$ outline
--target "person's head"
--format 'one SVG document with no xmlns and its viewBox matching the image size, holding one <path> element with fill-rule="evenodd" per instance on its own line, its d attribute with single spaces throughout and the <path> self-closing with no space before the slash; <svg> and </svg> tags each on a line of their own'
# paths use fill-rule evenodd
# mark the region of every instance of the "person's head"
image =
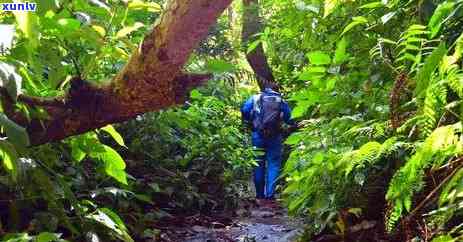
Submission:
<svg viewBox="0 0 463 242">
<path fill-rule="evenodd" d="M 268 88 L 274 90 L 272 91 L 277 91 L 279 90 L 279 86 L 274 82 L 270 81 L 267 81 L 267 80 L 263 82 L 263 85 L 264 89 Z"/>
</svg>

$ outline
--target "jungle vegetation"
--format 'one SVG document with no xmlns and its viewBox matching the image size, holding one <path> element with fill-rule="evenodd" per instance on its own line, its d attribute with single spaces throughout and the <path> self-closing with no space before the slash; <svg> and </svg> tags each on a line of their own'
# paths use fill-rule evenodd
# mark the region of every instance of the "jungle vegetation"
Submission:
<svg viewBox="0 0 463 242">
<path fill-rule="evenodd" d="M 306 225 L 301 241 L 311 241 L 330 233 L 342 241 L 420 241 L 449 242 L 463 240 L 463 145 L 462 141 L 463 89 L 463 0 L 407 0 L 242 0 L 37 0 L 37 11 L 0 11 L 0 95 L 1 104 L 0 235 L 3 241 L 143 241 L 159 237 L 159 222 L 179 215 L 234 209 L 246 188 L 256 153 L 251 146 L 246 127 L 242 124 L 239 109 L 243 101 L 258 90 L 264 78 L 276 82 L 293 108 L 292 117 L 301 125 L 286 141 L 287 155 L 279 187 L 282 201 L 292 215 L 302 217 Z"/>
</svg>

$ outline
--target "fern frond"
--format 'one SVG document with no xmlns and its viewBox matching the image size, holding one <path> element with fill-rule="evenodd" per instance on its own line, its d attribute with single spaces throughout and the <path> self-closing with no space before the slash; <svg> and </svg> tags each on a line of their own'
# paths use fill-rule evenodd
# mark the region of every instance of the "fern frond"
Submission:
<svg viewBox="0 0 463 242">
<path fill-rule="evenodd" d="M 361 136 L 366 137 L 372 139 L 379 139 L 387 136 L 385 135 L 391 130 L 388 130 L 389 126 L 387 121 L 377 120 L 370 120 L 368 121 L 354 126 L 349 129 L 345 132 L 342 135 L 348 138 L 351 137 L 357 137 Z"/>
<path fill-rule="evenodd" d="M 412 198 L 414 194 L 422 189 L 423 185 L 424 170 L 433 165 L 441 164 L 449 158 L 461 154 L 463 149 L 458 133 L 461 132 L 461 122 L 456 124 L 440 127 L 433 131 L 425 140 L 422 145 L 418 148 L 416 153 L 406 162 L 406 164 L 395 173 L 391 181 L 385 198 L 393 204 L 392 212 L 387 219 L 388 228 L 389 232 L 394 226 L 403 212 L 403 210 L 410 211 Z"/>
<path fill-rule="evenodd" d="M 448 203 L 450 204 L 454 203 L 456 199 L 463 199 L 463 168 L 460 168 L 445 186 L 440 195 L 439 200 L 439 206 L 442 206 Z"/>
<path fill-rule="evenodd" d="M 407 120 L 397 129 L 397 133 L 401 134 L 404 133 L 410 129 L 414 126 L 418 124 L 418 123 L 422 118 L 422 116 L 420 115 L 419 115 L 412 117 Z"/>
<path fill-rule="evenodd" d="M 349 175 L 350 173 L 355 167 L 364 166 L 373 162 L 377 160 L 379 157 L 381 146 L 381 144 L 377 142 L 368 142 L 358 149 L 347 153 L 343 155 L 342 159 L 340 161 L 341 164 L 348 164 L 347 168 L 345 170 L 345 175 Z"/>
<path fill-rule="evenodd" d="M 423 137 L 427 137 L 436 127 L 439 119 L 443 112 L 444 108 L 447 103 L 446 99 L 447 97 L 447 90 L 442 81 L 438 83 L 431 85 L 427 88 L 424 104 L 422 110 L 422 114 L 418 123 L 421 130 L 423 134 Z"/>
<path fill-rule="evenodd" d="M 449 78 L 447 79 L 447 83 L 450 88 L 461 98 L 463 98 L 463 73 L 460 73 L 456 74 L 456 73 L 453 75 L 449 75 Z"/>
<path fill-rule="evenodd" d="M 393 155 L 398 153 L 401 150 L 408 149 L 414 146 L 412 144 L 407 142 L 400 141 L 399 142 L 397 137 L 392 137 L 388 139 L 382 144 L 380 151 L 380 156 L 385 157 L 389 157 Z"/>
<path fill-rule="evenodd" d="M 375 142 L 369 142 L 360 147 L 358 150 L 356 150 L 344 153 L 339 163 L 342 164 L 347 164 L 344 172 L 346 176 L 350 174 L 354 169 L 361 169 L 369 165 L 372 165 L 378 162 L 380 159 L 389 157 L 401 150 L 410 146 L 410 144 L 405 142 L 398 141 L 398 137 L 391 137 L 382 144 Z"/>
<path fill-rule="evenodd" d="M 396 49 L 397 51 L 395 63 L 399 65 L 399 69 L 406 69 L 407 67 L 419 64 L 421 57 L 422 48 L 427 41 L 426 36 L 430 32 L 426 30 L 426 26 L 420 25 L 412 25 L 403 33 L 397 43 Z"/>
</svg>

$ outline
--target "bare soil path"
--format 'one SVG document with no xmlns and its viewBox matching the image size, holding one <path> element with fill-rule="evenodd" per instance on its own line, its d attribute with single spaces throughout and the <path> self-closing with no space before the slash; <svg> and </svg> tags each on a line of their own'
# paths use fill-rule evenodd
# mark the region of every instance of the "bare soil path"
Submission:
<svg viewBox="0 0 463 242">
<path fill-rule="evenodd" d="M 286 210 L 282 208 L 276 208 L 264 206 L 260 206 L 251 202 L 242 202 L 246 204 L 236 211 L 237 216 L 229 217 L 229 222 L 226 224 L 220 222 L 223 218 L 205 225 L 195 225 L 187 227 L 180 227 L 169 230 L 169 235 L 165 234 L 166 241 L 199 242 L 288 242 L 295 241 L 302 232 L 302 222 L 298 219 L 288 216 Z"/>
</svg>

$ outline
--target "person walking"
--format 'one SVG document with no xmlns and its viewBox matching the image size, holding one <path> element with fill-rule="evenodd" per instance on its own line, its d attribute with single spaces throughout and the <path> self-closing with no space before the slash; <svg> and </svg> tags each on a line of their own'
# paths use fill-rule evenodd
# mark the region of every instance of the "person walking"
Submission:
<svg viewBox="0 0 463 242">
<path fill-rule="evenodd" d="M 282 124 L 284 122 L 289 125 L 294 126 L 294 122 L 291 118 L 291 110 L 288 104 L 283 99 L 278 91 L 278 86 L 271 82 L 265 82 L 263 91 L 247 99 L 241 108 L 242 117 L 244 121 L 252 126 L 252 145 L 264 151 L 264 155 L 257 157 L 258 165 L 253 171 L 253 178 L 256 190 L 256 198 L 260 201 L 274 201 L 276 181 L 279 176 L 282 160 L 282 149 L 283 145 Z"/>
</svg>

